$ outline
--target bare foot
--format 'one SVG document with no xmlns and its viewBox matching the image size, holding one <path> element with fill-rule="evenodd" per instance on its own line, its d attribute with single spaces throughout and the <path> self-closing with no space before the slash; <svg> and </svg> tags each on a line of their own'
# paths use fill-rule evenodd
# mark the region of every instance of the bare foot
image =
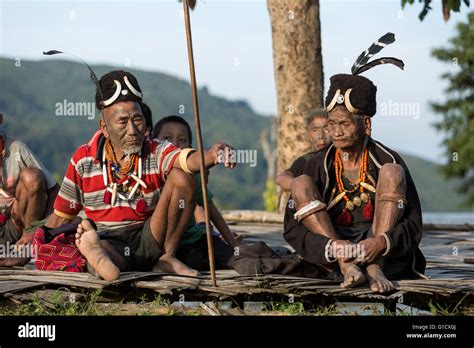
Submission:
<svg viewBox="0 0 474 348">
<path fill-rule="evenodd" d="M 344 281 L 339 285 L 343 288 L 355 287 L 364 283 L 365 283 L 366 279 L 364 274 L 358 266 L 352 263 L 347 263 L 340 261 L 339 263 L 341 271 L 344 276 Z"/>
<path fill-rule="evenodd" d="M 166 273 L 173 273 L 178 275 L 189 276 L 199 276 L 200 274 L 199 272 L 189 267 L 174 257 L 170 257 L 162 256 L 158 261 L 158 263 L 154 266 L 153 271 L 161 272 Z"/>
<path fill-rule="evenodd" d="M 76 244 L 80 251 L 84 256 L 89 264 L 97 273 L 102 278 L 107 281 L 112 281 L 118 279 L 120 275 L 120 271 L 116 265 L 111 260 L 100 244 L 100 240 L 96 230 L 94 230 L 91 224 L 87 220 L 83 220 L 78 226 L 77 231 L 75 236 L 76 240 Z"/>
<path fill-rule="evenodd" d="M 366 267 L 366 272 L 369 282 L 370 287 L 373 292 L 377 292 L 382 293 L 390 291 L 394 288 L 393 284 L 386 278 L 381 267 L 377 264 L 371 264 Z"/>
</svg>

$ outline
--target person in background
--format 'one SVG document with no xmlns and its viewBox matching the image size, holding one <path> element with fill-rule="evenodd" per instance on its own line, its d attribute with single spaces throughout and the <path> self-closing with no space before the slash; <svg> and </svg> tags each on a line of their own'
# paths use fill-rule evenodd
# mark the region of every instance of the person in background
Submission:
<svg viewBox="0 0 474 348">
<path fill-rule="evenodd" d="M 290 190 L 291 181 L 296 177 L 303 174 L 303 170 L 307 161 L 313 157 L 319 151 L 326 147 L 331 142 L 327 127 L 328 127 L 328 115 L 326 109 L 318 109 L 310 112 L 307 117 L 307 131 L 314 149 L 313 151 L 303 155 L 295 160 L 291 167 L 279 174 L 276 179 L 276 183 L 280 186 L 283 191 L 289 192 Z"/>
<path fill-rule="evenodd" d="M 194 217 L 189 220 L 183 237 L 177 251 L 176 256 L 184 263 L 190 267 L 200 271 L 209 270 L 208 252 L 205 221 L 204 221 L 203 198 L 200 175 L 196 173 L 197 186 L 196 205 Z M 222 236 L 222 239 L 213 232 L 213 239 L 215 262 L 216 268 L 226 269 L 231 268 L 229 261 L 233 254 L 233 249 L 239 244 L 219 211 L 212 200 L 213 196 L 211 192 L 207 189 L 207 194 L 210 219 Z M 153 137 L 163 141 L 169 141 L 182 150 L 192 146 L 192 134 L 190 126 L 182 117 L 173 115 L 162 118 L 155 126 L 153 132 Z M 196 223 L 196 216 L 202 218 L 201 222 Z"/>
<path fill-rule="evenodd" d="M 0 238 L 0 244 L 6 246 L 6 244 L 27 245 L 32 241 L 34 234 L 25 232 L 31 225 L 47 217 L 53 210 L 53 204 L 59 190 L 59 185 L 50 173 L 33 152 L 22 142 L 8 137 L 2 129 L 3 115 L 0 114 Z M 0 266 L 12 266 L 25 264 L 29 259 L 0 257 Z"/>
</svg>

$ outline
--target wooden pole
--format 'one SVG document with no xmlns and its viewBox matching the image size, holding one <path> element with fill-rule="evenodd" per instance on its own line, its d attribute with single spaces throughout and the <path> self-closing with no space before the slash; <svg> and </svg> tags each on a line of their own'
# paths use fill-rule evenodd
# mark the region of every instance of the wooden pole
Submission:
<svg viewBox="0 0 474 348">
<path fill-rule="evenodd" d="M 213 244 L 210 223 L 208 203 L 207 192 L 206 188 L 207 184 L 204 160 L 204 151 L 202 141 L 202 137 L 199 112 L 197 91 L 193 50 L 191 29 L 189 9 L 188 0 L 183 0 L 185 25 L 186 29 L 187 44 L 191 83 L 194 113 L 194 119 L 198 149 L 198 153 L 200 157 L 200 173 L 204 206 L 208 252 L 209 261 L 212 283 L 215 288 L 217 286 L 215 272 L 215 268 Z"/>
</svg>

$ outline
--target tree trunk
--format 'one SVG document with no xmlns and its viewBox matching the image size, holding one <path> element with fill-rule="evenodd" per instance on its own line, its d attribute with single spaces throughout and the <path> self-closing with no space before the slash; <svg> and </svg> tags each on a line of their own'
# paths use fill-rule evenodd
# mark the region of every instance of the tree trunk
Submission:
<svg viewBox="0 0 474 348">
<path fill-rule="evenodd" d="M 319 0 L 266 0 L 271 20 L 273 48 L 274 71 L 275 75 L 278 107 L 278 158 L 277 169 L 279 173 L 288 168 L 297 157 L 311 150 L 311 144 L 306 131 L 305 117 L 310 110 L 323 107 L 323 73 L 321 49 L 319 8 Z M 280 199 L 280 210 L 286 204 L 286 199 Z"/>
<path fill-rule="evenodd" d="M 272 117 L 272 122 L 270 128 L 266 128 L 261 132 L 260 137 L 260 141 L 262 148 L 264 157 L 267 163 L 267 177 L 266 182 L 271 181 L 275 181 L 276 177 L 276 161 L 277 157 L 276 138 L 276 130 L 277 126 L 276 122 L 277 120 Z"/>
</svg>

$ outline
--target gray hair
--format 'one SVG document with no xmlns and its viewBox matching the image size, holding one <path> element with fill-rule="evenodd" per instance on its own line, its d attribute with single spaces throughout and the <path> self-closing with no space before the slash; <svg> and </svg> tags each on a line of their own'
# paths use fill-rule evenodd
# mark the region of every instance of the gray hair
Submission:
<svg viewBox="0 0 474 348">
<path fill-rule="evenodd" d="M 306 126 L 309 127 L 314 118 L 322 118 L 327 119 L 328 117 L 328 113 L 326 109 L 314 109 L 310 111 L 309 112 L 306 117 Z"/>
</svg>

